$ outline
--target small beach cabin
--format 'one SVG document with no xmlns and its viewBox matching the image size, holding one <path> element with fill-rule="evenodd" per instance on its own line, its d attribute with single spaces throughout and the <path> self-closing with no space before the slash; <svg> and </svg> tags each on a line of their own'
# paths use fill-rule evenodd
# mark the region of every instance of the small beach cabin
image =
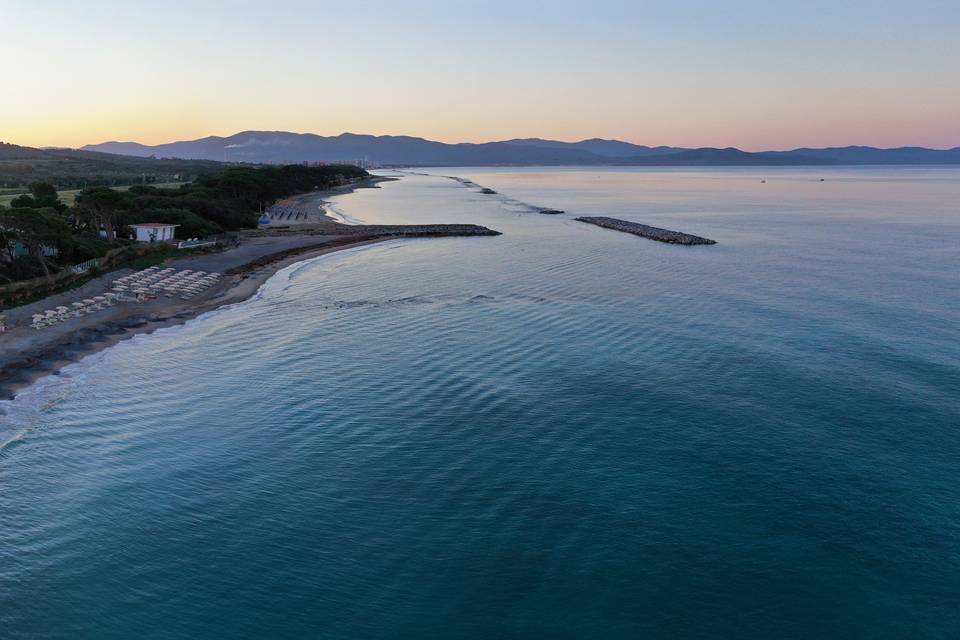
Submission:
<svg viewBox="0 0 960 640">
<path fill-rule="evenodd" d="M 134 239 L 139 242 L 147 242 L 170 241 L 174 239 L 175 229 L 180 225 L 157 223 L 143 223 L 129 225 L 134 232 Z"/>
</svg>

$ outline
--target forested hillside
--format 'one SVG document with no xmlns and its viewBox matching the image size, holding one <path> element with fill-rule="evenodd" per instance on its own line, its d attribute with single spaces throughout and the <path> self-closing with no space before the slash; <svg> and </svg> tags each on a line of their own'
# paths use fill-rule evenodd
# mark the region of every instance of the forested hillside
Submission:
<svg viewBox="0 0 960 640">
<path fill-rule="evenodd" d="M 30 183 L 40 181 L 52 184 L 61 190 L 83 188 L 93 186 L 113 186 L 190 181 L 200 175 L 217 171 L 223 167 L 222 163 L 206 160 L 187 160 L 144 158 L 70 149 L 40 149 L 9 144 L 0 142 L 0 190 L 25 189 Z"/>
</svg>

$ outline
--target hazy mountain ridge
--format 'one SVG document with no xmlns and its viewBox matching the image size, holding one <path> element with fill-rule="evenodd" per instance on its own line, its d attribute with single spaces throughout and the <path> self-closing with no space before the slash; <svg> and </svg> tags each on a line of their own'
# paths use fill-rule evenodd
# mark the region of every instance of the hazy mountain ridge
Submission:
<svg viewBox="0 0 960 640">
<path fill-rule="evenodd" d="M 890 149 L 857 146 L 826 148 L 802 148 L 786 151 L 747 152 L 734 148 L 711 148 L 649 147 L 616 140 L 592 139 L 575 142 L 567 142 L 534 138 L 478 143 L 444 143 L 411 136 L 378 136 L 348 133 L 334 136 L 276 131 L 246 131 L 226 137 L 214 136 L 151 146 L 132 142 L 108 142 L 86 146 L 82 149 L 130 156 L 213 160 L 232 162 L 266 163 L 361 160 L 388 165 L 596 165 L 613 164 L 662 166 L 733 166 L 855 164 L 960 164 L 960 147 L 946 150 L 909 147 Z"/>
<path fill-rule="evenodd" d="M 575 142 L 566 142 L 536 138 L 527 138 L 525 139 L 515 139 L 504 141 L 504 143 L 519 146 L 532 146 L 544 148 L 569 148 L 584 151 L 599 156 L 611 158 L 623 158 L 644 156 L 663 155 L 686 150 L 682 148 L 665 146 L 651 147 L 643 145 L 638 145 L 621 141 L 596 138 Z"/>
</svg>

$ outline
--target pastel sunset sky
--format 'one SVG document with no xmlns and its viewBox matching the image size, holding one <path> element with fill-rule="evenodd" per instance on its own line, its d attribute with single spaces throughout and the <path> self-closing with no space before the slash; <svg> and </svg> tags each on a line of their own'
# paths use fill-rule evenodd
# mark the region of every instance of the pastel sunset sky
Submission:
<svg viewBox="0 0 960 640">
<path fill-rule="evenodd" d="M 33 146 L 77 146 L 109 140 L 133 140 L 152 144 L 255 129 L 296 131 L 332 135 L 343 132 L 414 135 L 450 142 L 539 136 L 567 140 L 604 136 L 648 145 L 735 146 L 749 150 L 846 145 L 960 147 L 960 1 L 869 2 L 745 2 L 496 1 L 478 2 L 410 0 L 403 2 L 336 1 L 76 2 L 0 0 L 0 56 L 5 74 L 0 111 L 0 140 Z"/>
</svg>

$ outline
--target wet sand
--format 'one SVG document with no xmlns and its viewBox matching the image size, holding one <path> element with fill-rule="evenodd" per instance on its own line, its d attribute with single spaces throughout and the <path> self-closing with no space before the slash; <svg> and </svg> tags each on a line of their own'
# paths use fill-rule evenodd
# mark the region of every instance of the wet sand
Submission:
<svg viewBox="0 0 960 640">
<path fill-rule="evenodd" d="M 110 290 L 112 281 L 133 272 L 129 269 L 116 270 L 86 283 L 79 288 L 50 296 L 40 301 L 5 311 L 8 330 L 0 336 L 0 399 L 11 399 L 20 390 L 46 375 L 55 374 L 64 366 L 135 335 L 182 323 L 207 311 L 248 299 L 275 272 L 293 263 L 340 250 L 403 237 L 493 236 L 500 233 L 477 225 L 345 225 L 324 214 L 325 197 L 337 193 L 348 193 L 358 188 L 379 188 L 377 183 L 397 179 L 376 176 L 332 189 L 298 195 L 284 202 L 315 210 L 308 221 L 296 226 L 276 224 L 260 230 L 244 232 L 241 246 L 220 252 L 199 254 L 166 261 L 162 266 L 225 274 L 220 283 L 189 300 L 160 298 L 139 303 L 124 303 L 36 330 L 29 326 L 32 315 L 98 295 Z"/>
<path fill-rule="evenodd" d="M 138 334 L 151 332 L 160 328 L 180 324 L 205 312 L 249 299 L 269 277 L 288 265 L 307 259 L 345 249 L 380 242 L 390 237 L 373 238 L 328 236 L 254 239 L 236 249 L 216 254 L 206 254 L 169 261 L 165 266 L 220 272 L 226 275 L 219 284 L 190 300 L 160 298 L 142 303 L 125 303 L 37 330 L 28 325 L 31 314 L 108 290 L 111 281 L 131 271 L 125 270 L 115 271 L 87 283 L 81 288 L 49 297 L 37 303 L 6 311 L 7 320 L 16 324 L 0 336 L 0 399 L 12 399 L 17 392 L 44 376 L 57 373 L 62 367 Z"/>
<path fill-rule="evenodd" d="M 271 219 L 271 225 L 297 226 L 321 224 L 329 222 L 340 222 L 328 209 L 330 196 L 349 193 L 357 189 L 372 188 L 380 188 L 378 183 L 398 180 L 398 177 L 374 176 L 353 183 L 318 192 L 299 194 L 282 199 L 270 208 L 271 213 L 279 213 L 280 218 Z"/>
</svg>

